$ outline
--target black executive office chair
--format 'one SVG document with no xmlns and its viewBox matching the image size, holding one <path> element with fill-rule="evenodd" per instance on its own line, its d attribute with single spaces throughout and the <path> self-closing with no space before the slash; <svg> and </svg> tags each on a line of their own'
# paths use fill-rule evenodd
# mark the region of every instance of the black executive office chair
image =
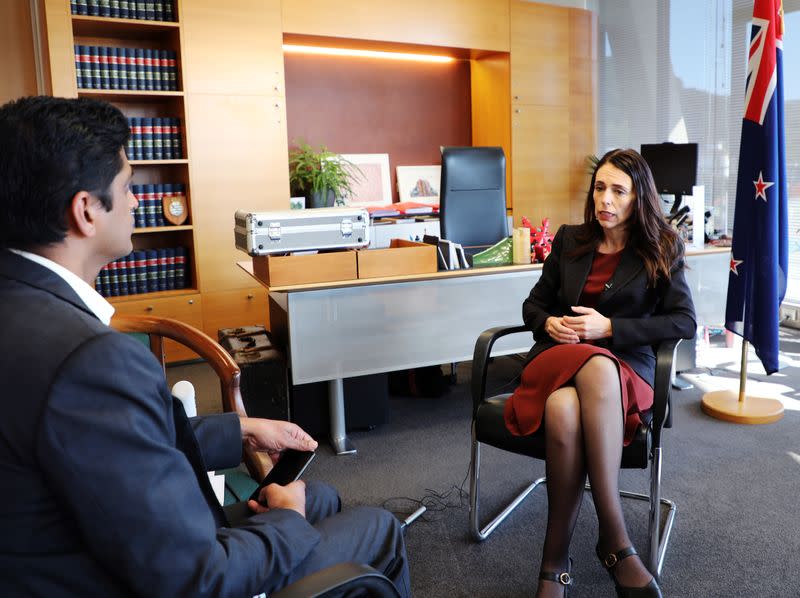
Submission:
<svg viewBox="0 0 800 598">
<path fill-rule="evenodd" d="M 479 518 L 480 448 L 483 443 L 511 452 L 540 459 L 545 459 L 545 435 L 537 433 L 530 436 L 514 436 L 506 428 L 503 415 L 504 406 L 511 393 L 486 398 L 486 377 L 492 346 L 497 339 L 513 333 L 531 333 L 523 326 L 494 328 L 484 331 L 476 342 L 472 367 L 473 422 L 472 427 L 472 450 L 470 470 L 470 526 L 473 537 L 479 541 L 486 539 L 494 530 L 535 488 L 546 482 L 546 478 L 540 478 L 531 483 L 489 523 L 482 528 Z M 671 427 L 671 375 L 675 350 L 680 340 L 666 340 L 656 347 L 656 368 L 653 407 L 636 432 L 631 444 L 623 449 L 621 464 L 622 469 L 650 469 L 650 495 L 620 491 L 621 496 L 649 502 L 649 555 L 645 565 L 656 578 L 660 574 L 676 511 L 676 504 L 661 497 L 661 435 L 663 427 Z M 661 506 L 666 507 L 666 521 L 661 529 Z"/>
<path fill-rule="evenodd" d="M 440 207 L 440 225 L 442 238 L 461 244 L 467 254 L 474 254 L 496 243 L 509 235 L 506 208 L 505 156 L 501 147 L 444 147 L 442 152 Z"/>
</svg>

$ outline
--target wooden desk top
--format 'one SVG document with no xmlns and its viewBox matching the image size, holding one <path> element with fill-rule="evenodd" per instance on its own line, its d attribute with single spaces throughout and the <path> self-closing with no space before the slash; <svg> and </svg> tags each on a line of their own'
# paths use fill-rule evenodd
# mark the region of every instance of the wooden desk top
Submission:
<svg viewBox="0 0 800 598">
<path fill-rule="evenodd" d="M 472 276 L 486 276 L 496 274 L 536 271 L 541 270 L 542 264 L 520 265 L 463 269 L 422 274 L 338 281 L 269 287 L 253 275 L 252 261 L 241 261 L 236 264 L 250 275 L 260 284 L 270 291 L 277 292 L 295 292 L 299 291 L 354 287 L 391 283 L 431 280 Z"/>
</svg>

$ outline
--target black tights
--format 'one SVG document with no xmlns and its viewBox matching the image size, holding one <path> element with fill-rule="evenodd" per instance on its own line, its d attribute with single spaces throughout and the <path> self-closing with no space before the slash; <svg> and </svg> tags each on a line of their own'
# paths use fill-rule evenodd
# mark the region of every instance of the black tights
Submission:
<svg viewBox="0 0 800 598">
<path fill-rule="evenodd" d="M 570 542 L 582 502 L 585 480 L 588 474 L 598 518 L 600 536 L 604 553 L 615 552 L 631 544 L 626 528 L 619 497 L 618 482 L 624 429 L 619 372 L 616 363 L 604 356 L 596 356 L 589 359 L 576 373 L 573 386 L 563 387 L 552 393 L 546 401 L 544 416 L 547 458 L 546 465 L 548 503 L 548 519 L 541 566 L 542 571 L 561 572 L 567 569 Z M 620 585 L 637 587 L 646 585 L 651 576 L 637 556 L 621 561 L 614 572 Z M 557 583 L 540 581 L 537 597 L 562 596 L 563 588 Z"/>
</svg>

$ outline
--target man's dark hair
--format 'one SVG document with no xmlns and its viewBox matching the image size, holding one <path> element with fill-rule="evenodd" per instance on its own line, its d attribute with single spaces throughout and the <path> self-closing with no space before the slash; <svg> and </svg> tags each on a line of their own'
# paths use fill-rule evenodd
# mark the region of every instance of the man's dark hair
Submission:
<svg viewBox="0 0 800 598">
<path fill-rule="evenodd" d="M 78 191 L 87 191 L 98 197 L 105 209 L 110 212 L 113 202 L 108 187 L 122 168 L 120 149 L 125 147 L 130 133 L 127 121 L 119 109 L 107 103 L 89 99 L 69 99 L 44 96 L 20 98 L 0 107 L 0 246 L 24 248 L 60 242 L 65 238 L 67 230 L 67 211 L 71 200 Z"/>
</svg>

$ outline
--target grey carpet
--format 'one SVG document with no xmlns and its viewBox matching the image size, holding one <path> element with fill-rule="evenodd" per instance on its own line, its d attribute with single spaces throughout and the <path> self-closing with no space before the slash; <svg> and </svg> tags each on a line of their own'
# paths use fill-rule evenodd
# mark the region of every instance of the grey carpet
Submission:
<svg viewBox="0 0 800 598">
<path fill-rule="evenodd" d="M 780 422 L 763 426 L 732 425 L 706 417 L 700 410 L 700 390 L 674 392 L 674 428 L 666 431 L 662 494 L 678 503 L 678 512 L 662 575 L 662 587 L 667 597 L 800 596 L 800 578 L 794 565 L 800 550 L 800 529 L 795 502 L 800 480 L 800 443 L 797 433 L 800 412 L 788 409 Z M 459 364 L 459 383 L 440 399 L 391 398 L 389 422 L 370 431 L 353 432 L 350 436 L 358 449 L 358 455 L 337 457 L 324 442 L 305 476 L 333 483 L 341 492 L 345 505 L 384 505 L 396 512 L 409 512 L 425 496 L 432 509 L 406 531 L 414 594 L 418 597 L 472 596 L 493 597 L 532 596 L 535 589 L 547 507 L 544 489 L 529 497 L 483 544 L 469 538 L 467 498 L 460 499 L 458 489 L 467 474 L 470 446 L 469 364 Z M 543 475 L 543 464 L 488 448 L 483 453 L 482 502 L 485 513 L 491 514 L 528 481 Z M 576 584 L 569 595 L 573 597 L 614 596 L 613 585 L 593 555 L 598 527 L 590 498 L 586 495 L 572 546 Z M 781 329 L 789 365 L 771 377 L 751 377 L 800 388 L 797 333 Z M 624 502 L 632 540 L 643 553 L 646 549 L 647 504 Z M 202 364 L 169 369 L 170 379 L 189 378 L 199 386 L 216 385 Z M 626 488 L 646 492 L 648 479 L 643 471 L 623 471 L 620 484 Z M 493 385 L 513 376 L 518 366 L 508 359 L 497 359 Z"/>
</svg>

